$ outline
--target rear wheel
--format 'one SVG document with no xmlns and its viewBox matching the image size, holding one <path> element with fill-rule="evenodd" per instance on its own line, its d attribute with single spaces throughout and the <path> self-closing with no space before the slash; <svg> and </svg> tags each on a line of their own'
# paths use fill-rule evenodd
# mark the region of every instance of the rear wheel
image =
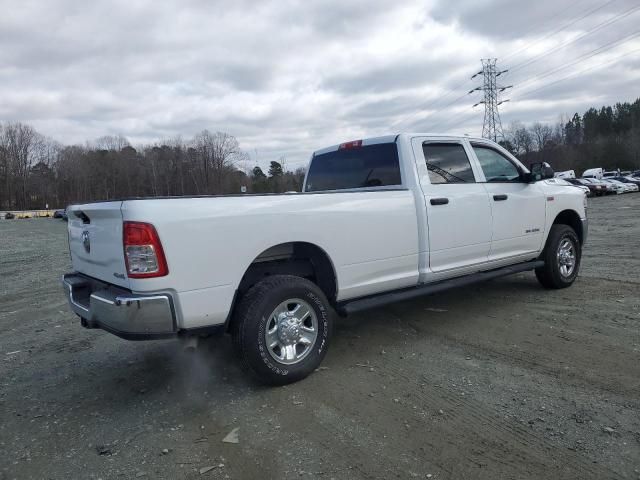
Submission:
<svg viewBox="0 0 640 480">
<path fill-rule="evenodd" d="M 545 248 L 542 254 L 541 259 L 545 262 L 544 266 L 535 270 L 536 277 L 545 288 L 556 289 L 569 287 L 575 280 L 578 274 L 581 260 L 581 246 L 578 238 L 574 230 L 568 225 L 557 224 L 552 225 Z"/>
<path fill-rule="evenodd" d="M 244 364 L 260 382 L 275 385 L 288 384 L 305 378 L 319 366 L 326 353 L 332 327 L 331 308 L 325 296 L 318 286 L 304 278 L 286 275 L 275 275 L 266 278 L 255 285 L 243 296 L 235 312 L 232 332 L 235 344 Z"/>
</svg>

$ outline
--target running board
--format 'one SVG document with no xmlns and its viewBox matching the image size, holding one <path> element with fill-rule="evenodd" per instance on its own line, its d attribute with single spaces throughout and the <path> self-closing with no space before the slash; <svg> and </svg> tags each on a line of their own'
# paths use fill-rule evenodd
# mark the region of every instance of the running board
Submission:
<svg viewBox="0 0 640 480">
<path fill-rule="evenodd" d="M 414 287 L 382 293 L 371 296 L 363 297 L 351 300 L 347 300 L 338 303 L 337 310 L 339 314 L 344 315 L 382 306 L 388 304 L 406 300 L 421 296 L 428 295 L 454 288 L 468 285 L 504 276 L 531 270 L 544 266 L 544 261 L 538 260 L 534 260 L 523 263 L 468 275 L 433 283 L 424 284 Z"/>
</svg>

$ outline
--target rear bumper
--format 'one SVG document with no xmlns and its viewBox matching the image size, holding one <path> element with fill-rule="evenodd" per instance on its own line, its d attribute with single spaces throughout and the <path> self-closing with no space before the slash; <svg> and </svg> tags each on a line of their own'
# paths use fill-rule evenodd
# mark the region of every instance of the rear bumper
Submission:
<svg viewBox="0 0 640 480">
<path fill-rule="evenodd" d="M 135 294 L 127 290 L 98 281 L 77 273 L 71 273 L 63 276 L 62 281 L 66 295 L 72 310 L 82 319 L 82 325 L 88 328 L 100 328 L 127 340 L 142 340 L 168 338 L 178 334 L 173 298 L 168 294 L 151 294 L 147 295 Z"/>
</svg>

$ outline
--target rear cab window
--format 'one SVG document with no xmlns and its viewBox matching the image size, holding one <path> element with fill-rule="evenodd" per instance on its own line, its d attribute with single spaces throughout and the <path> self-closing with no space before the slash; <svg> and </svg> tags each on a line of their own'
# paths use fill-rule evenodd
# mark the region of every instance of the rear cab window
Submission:
<svg viewBox="0 0 640 480">
<path fill-rule="evenodd" d="M 363 146 L 362 141 L 344 143 L 336 150 L 314 155 L 312 159 L 306 179 L 304 192 L 314 192 L 353 189 L 369 189 L 379 187 L 401 187 L 402 183 L 397 145 L 395 142 L 380 143 Z"/>
</svg>

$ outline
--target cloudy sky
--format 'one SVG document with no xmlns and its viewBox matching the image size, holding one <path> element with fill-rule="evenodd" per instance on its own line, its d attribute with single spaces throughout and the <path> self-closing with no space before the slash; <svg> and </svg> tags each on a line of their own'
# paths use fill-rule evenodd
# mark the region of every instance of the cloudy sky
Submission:
<svg viewBox="0 0 640 480">
<path fill-rule="evenodd" d="M 303 166 L 312 150 L 350 139 L 401 131 L 442 131 L 481 134 L 483 107 L 470 108 L 481 99 L 480 93 L 466 94 L 481 82 L 469 78 L 481 68 L 480 58 L 497 57 L 499 67 L 511 70 L 499 78 L 503 84 L 515 86 L 504 94 L 512 100 L 501 107 L 504 126 L 516 119 L 526 122 L 557 121 L 559 117 L 595 105 L 634 100 L 640 96 L 640 3 L 636 0 L 421 0 L 227 1 L 197 0 L 80 2 L 73 0 L 0 0 L 0 121 L 24 121 L 63 143 L 81 143 L 104 135 L 123 134 L 135 145 L 181 135 L 185 140 L 204 129 L 224 131 L 236 136 L 245 150 L 262 165 L 286 155 L 288 168 Z"/>
</svg>

